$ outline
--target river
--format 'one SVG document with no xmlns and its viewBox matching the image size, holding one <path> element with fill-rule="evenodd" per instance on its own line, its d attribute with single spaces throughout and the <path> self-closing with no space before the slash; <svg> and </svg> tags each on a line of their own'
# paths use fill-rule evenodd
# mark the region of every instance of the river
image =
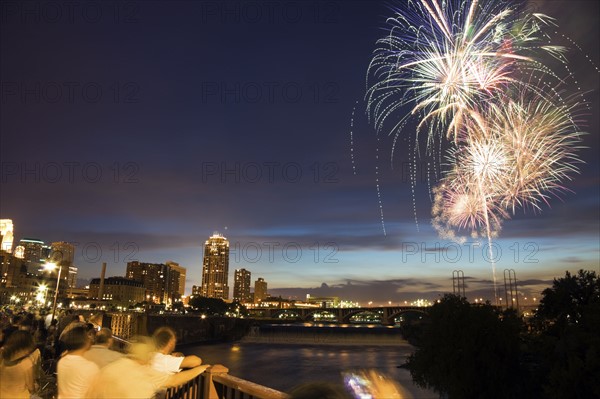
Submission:
<svg viewBox="0 0 600 399">
<path fill-rule="evenodd" d="M 415 398 L 437 399 L 438 395 L 430 391 L 422 389 L 413 384 L 410 374 L 407 370 L 397 367 L 404 363 L 414 348 L 399 337 L 396 344 L 374 345 L 372 329 L 363 338 L 354 333 L 351 338 L 331 339 L 332 333 L 328 333 L 329 339 L 318 338 L 318 342 L 311 342 L 305 339 L 297 344 L 297 328 L 290 328 L 289 334 L 281 333 L 279 328 L 275 338 L 270 334 L 257 334 L 239 342 L 197 345 L 189 345 L 181 349 L 187 354 L 195 354 L 201 357 L 205 363 L 214 364 L 220 363 L 228 367 L 231 375 L 285 392 L 299 384 L 314 381 L 325 381 L 343 384 L 342 373 L 355 370 L 374 369 L 390 377 L 400 384 Z M 316 329 L 307 327 L 304 334 L 310 336 Z M 352 331 L 363 331 L 367 333 L 366 326 Z M 381 333 L 385 336 L 390 334 L 382 329 Z"/>
</svg>

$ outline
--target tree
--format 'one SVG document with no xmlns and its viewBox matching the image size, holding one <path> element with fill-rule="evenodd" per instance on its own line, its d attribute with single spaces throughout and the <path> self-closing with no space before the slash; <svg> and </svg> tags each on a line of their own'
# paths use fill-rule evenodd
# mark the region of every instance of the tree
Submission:
<svg viewBox="0 0 600 399">
<path fill-rule="evenodd" d="M 600 302 L 600 278 L 592 271 L 579 270 L 576 276 L 573 276 L 567 271 L 564 278 L 558 279 L 554 279 L 553 286 L 547 289 L 542 292 L 543 297 L 540 302 L 540 305 L 536 313 L 536 320 L 540 321 L 544 324 L 554 324 L 556 328 L 564 328 L 569 325 L 582 324 L 587 327 L 589 323 L 597 320 L 594 316 L 598 316 L 597 307 Z"/>
<path fill-rule="evenodd" d="M 466 399 L 473 398 L 504 398 L 520 397 L 522 391 L 520 378 L 519 355 L 519 335 L 522 324 L 513 311 L 501 312 L 489 304 L 473 306 L 463 298 L 448 294 L 430 309 L 428 322 L 424 323 L 420 345 L 405 365 L 410 371 L 414 381 L 419 385 L 447 395 L 449 399 L 456 398 Z"/>
<path fill-rule="evenodd" d="M 600 384 L 597 379 L 600 374 L 600 279 L 595 272 L 581 270 L 574 276 L 567 271 L 564 278 L 554 280 L 553 286 L 543 291 L 539 307 L 534 320 L 535 331 L 532 339 L 531 356 L 534 360 L 536 372 L 532 375 L 541 387 L 541 393 L 548 398 L 583 398 L 600 397 Z"/>
<path fill-rule="evenodd" d="M 221 299 L 217 298 L 211 298 L 200 296 L 195 296 L 191 298 L 189 303 L 191 308 L 202 312 L 206 314 L 211 316 L 216 315 L 223 316 L 228 309 L 228 305 Z"/>
</svg>

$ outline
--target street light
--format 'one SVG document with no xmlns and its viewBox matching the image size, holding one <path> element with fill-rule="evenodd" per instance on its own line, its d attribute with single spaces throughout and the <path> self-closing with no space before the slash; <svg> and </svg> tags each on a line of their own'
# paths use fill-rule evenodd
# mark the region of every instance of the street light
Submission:
<svg viewBox="0 0 600 399">
<path fill-rule="evenodd" d="M 53 320 L 54 322 L 55 316 L 59 287 L 62 268 L 62 266 L 58 266 L 58 270 L 57 281 L 54 298 L 53 305 L 51 321 L 51 324 Z M 57 267 L 56 263 L 51 262 L 49 262 L 44 265 L 44 269 L 48 271 L 52 271 L 56 269 Z"/>
</svg>

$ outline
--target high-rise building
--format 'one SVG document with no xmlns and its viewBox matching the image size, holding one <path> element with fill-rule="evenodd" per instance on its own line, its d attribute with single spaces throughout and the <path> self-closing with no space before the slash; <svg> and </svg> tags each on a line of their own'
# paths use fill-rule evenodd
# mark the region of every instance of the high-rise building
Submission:
<svg viewBox="0 0 600 399">
<path fill-rule="evenodd" d="M 179 297 L 179 284 L 180 276 L 179 272 L 164 264 L 144 263 L 137 261 L 127 262 L 126 277 L 143 283 L 146 293 L 146 300 L 150 302 L 159 303 L 167 303 Z"/>
<path fill-rule="evenodd" d="M 72 289 L 77 288 L 77 280 L 78 268 L 74 266 L 69 266 L 68 271 L 67 280 L 69 289 Z"/>
<path fill-rule="evenodd" d="M 225 237 L 215 232 L 205 243 L 204 252 L 202 278 L 202 286 L 201 295 L 205 297 L 225 299 L 229 299 L 228 273 L 229 261 L 229 242 Z"/>
<path fill-rule="evenodd" d="M 255 281 L 254 294 L 254 302 L 257 303 L 262 301 L 267 298 L 267 283 L 263 278 L 259 278 Z"/>
<path fill-rule="evenodd" d="M 241 269 L 236 269 L 234 275 L 233 301 L 246 302 L 250 301 L 251 277 L 251 272 L 243 268 Z"/>
<path fill-rule="evenodd" d="M 178 292 L 180 297 L 184 295 L 185 295 L 186 270 L 187 269 L 181 266 L 177 263 L 172 261 L 167 261 L 166 263 L 171 269 L 176 271 L 179 273 Z"/>
<path fill-rule="evenodd" d="M 44 241 L 33 238 L 22 238 L 19 242 L 19 246 L 23 247 L 22 258 L 27 266 L 27 270 L 31 273 L 37 272 L 37 268 L 46 260 L 47 255 L 43 250 L 47 247 L 44 243 Z M 20 254 L 14 254 L 18 257 Z"/>
<path fill-rule="evenodd" d="M 4 251 L 8 253 L 12 253 L 13 237 L 14 239 L 13 232 L 14 232 L 13 223 L 11 219 L 0 219 L 0 250 Z"/>
<path fill-rule="evenodd" d="M 75 250 L 75 246 L 71 243 L 60 241 L 62 242 L 55 242 L 51 243 L 50 248 L 51 248 L 49 258 L 53 262 L 65 266 L 73 266 L 74 262 Z"/>
</svg>

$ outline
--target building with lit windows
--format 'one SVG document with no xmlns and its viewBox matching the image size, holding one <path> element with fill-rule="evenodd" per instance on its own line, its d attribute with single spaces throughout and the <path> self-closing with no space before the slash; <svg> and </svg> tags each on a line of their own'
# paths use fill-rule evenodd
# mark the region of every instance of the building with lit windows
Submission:
<svg viewBox="0 0 600 399">
<path fill-rule="evenodd" d="M 67 282 L 69 290 L 76 288 L 78 268 L 74 266 L 75 247 L 72 243 L 61 241 L 59 242 L 54 242 L 50 244 L 50 253 L 48 257 L 48 260 L 62 267 L 62 276 Z"/>
<path fill-rule="evenodd" d="M 186 268 L 181 266 L 177 263 L 172 261 L 167 261 L 166 263 L 171 269 L 176 271 L 179 273 L 178 292 L 180 297 L 184 296 L 185 294 L 186 272 Z"/>
<path fill-rule="evenodd" d="M 165 264 L 145 263 L 137 261 L 127 262 L 126 278 L 134 280 L 142 283 L 145 290 L 146 301 L 153 302 L 158 304 L 163 303 L 170 303 L 175 299 L 179 299 L 179 287 L 180 275 L 178 271 L 173 269 Z"/>
<path fill-rule="evenodd" d="M 33 264 L 40 264 L 47 258 L 44 255 L 44 250 L 46 246 L 43 241 L 38 239 L 28 238 L 24 238 L 20 240 L 19 245 L 22 249 L 22 258 L 28 265 Z M 20 253 L 15 255 L 19 257 Z"/>
<path fill-rule="evenodd" d="M 51 243 L 50 247 L 51 249 L 49 258 L 53 263 L 71 266 L 74 264 L 75 248 L 73 244 L 66 242 L 60 241 L 62 242 L 55 242 Z"/>
<path fill-rule="evenodd" d="M 241 269 L 236 269 L 234 273 L 233 301 L 241 302 L 251 302 L 251 272 L 243 268 Z"/>
<path fill-rule="evenodd" d="M 229 300 L 228 272 L 229 264 L 229 242 L 225 237 L 215 232 L 205 243 L 204 251 L 201 292 L 201 296 L 212 298 L 219 298 L 225 300 Z"/>
<path fill-rule="evenodd" d="M 99 298 L 100 278 L 95 278 L 90 282 L 89 291 L 89 298 L 93 300 L 98 300 L 109 301 L 111 305 L 120 306 L 128 306 L 142 303 L 146 298 L 146 290 L 142 282 L 122 277 L 109 277 L 104 279 L 104 284 L 102 298 Z"/>
<path fill-rule="evenodd" d="M 0 250 L 8 253 L 12 253 L 13 238 L 14 238 L 13 234 L 14 230 L 13 223 L 11 219 L 0 219 Z"/>
<path fill-rule="evenodd" d="M 267 298 L 267 282 L 263 279 L 265 278 L 259 278 L 255 281 L 254 294 L 254 301 L 255 303 L 260 302 Z"/>
<path fill-rule="evenodd" d="M 202 287 L 200 286 L 193 285 L 192 288 L 192 296 L 201 296 L 202 291 Z"/>
</svg>

